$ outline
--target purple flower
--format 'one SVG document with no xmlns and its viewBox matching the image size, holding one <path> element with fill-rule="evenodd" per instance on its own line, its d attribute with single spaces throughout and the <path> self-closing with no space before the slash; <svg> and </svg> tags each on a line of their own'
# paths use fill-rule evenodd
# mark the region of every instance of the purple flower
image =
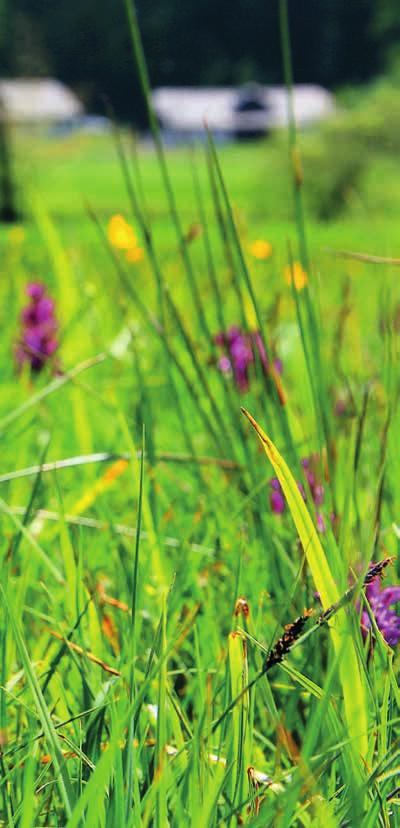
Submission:
<svg viewBox="0 0 400 828">
<path fill-rule="evenodd" d="M 254 361 L 253 353 L 246 337 L 237 326 L 233 326 L 226 332 L 219 332 L 214 339 L 215 344 L 222 348 L 225 353 L 218 361 L 218 368 L 223 373 L 228 373 L 232 372 L 236 383 L 238 387 L 241 391 L 247 391 L 249 386 L 248 366 Z"/>
<path fill-rule="evenodd" d="M 26 294 L 34 300 L 37 301 L 42 298 L 45 292 L 45 288 L 42 283 L 38 282 L 31 282 L 26 287 Z"/>
<path fill-rule="evenodd" d="M 382 589 L 379 576 L 377 576 L 365 587 L 365 593 L 371 610 L 375 618 L 378 627 L 389 646 L 394 647 L 400 640 L 400 617 L 392 607 L 395 603 L 400 602 L 400 586 L 390 586 Z M 368 612 L 364 609 L 361 614 L 361 626 L 364 637 L 371 628 L 371 622 Z"/>
<path fill-rule="evenodd" d="M 45 364 L 54 354 L 58 347 L 57 333 L 58 325 L 54 313 L 54 302 L 46 293 L 46 287 L 37 281 L 27 284 L 26 293 L 30 300 L 21 313 L 21 333 L 15 348 L 15 355 L 18 367 L 22 368 L 25 363 L 29 363 L 32 371 L 37 373 L 41 371 Z"/>
<path fill-rule="evenodd" d="M 240 390 L 244 391 L 248 390 L 249 382 L 248 370 L 249 366 L 254 360 L 254 356 L 251 348 L 245 336 L 236 327 L 232 327 L 228 333 L 228 344 L 235 380 Z"/>
<path fill-rule="evenodd" d="M 309 457 L 302 459 L 301 463 L 312 499 L 316 507 L 320 507 L 324 501 L 324 488 L 318 479 L 316 470 L 318 465 L 319 459 L 318 455 L 314 454 Z M 270 480 L 270 503 L 272 511 L 276 514 L 283 514 L 286 507 L 286 502 L 282 488 L 277 477 Z M 316 514 L 316 523 L 318 531 L 322 534 L 326 532 L 326 527 L 325 518 L 318 508 Z M 306 489 L 302 482 L 297 481 L 298 488 L 304 500 L 307 500 Z M 332 513 L 331 518 L 332 526 L 334 523 L 335 517 Z"/>
<path fill-rule="evenodd" d="M 269 364 L 264 343 L 261 334 L 257 331 L 247 335 L 237 326 L 231 326 L 227 332 L 220 332 L 214 336 L 214 343 L 225 351 L 224 355 L 218 361 L 218 367 L 221 372 L 226 373 L 232 372 L 235 381 L 240 391 L 245 392 L 249 389 L 250 381 L 250 367 L 255 361 L 255 357 L 257 352 L 265 373 L 269 373 Z M 275 371 L 282 373 L 282 363 L 277 358 L 274 362 Z"/>
<path fill-rule="evenodd" d="M 222 356 L 218 361 L 218 366 L 221 372 L 225 373 L 229 373 L 232 369 L 232 365 L 230 359 L 226 356 Z"/>
<path fill-rule="evenodd" d="M 275 514 L 281 514 L 285 511 L 286 505 L 286 500 L 280 483 L 278 478 L 274 477 L 269 481 L 270 489 L 270 502 L 272 510 Z M 304 500 L 306 500 L 306 496 L 304 488 L 302 484 L 298 483 L 298 488 Z"/>
<path fill-rule="evenodd" d="M 369 606 L 370 613 L 364 607 L 361 613 L 361 631 L 364 638 L 366 638 L 372 627 L 370 616 L 371 613 L 374 617 L 376 624 L 388 645 L 394 647 L 400 642 L 400 615 L 391 607 L 400 601 L 400 586 L 390 586 L 382 589 L 380 579 L 384 567 L 391 561 L 388 558 L 381 563 L 381 573 L 376 575 L 368 584 L 364 580 L 365 588 L 365 593 Z M 372 562 L 370 563 L 369 570 L 376 570 L 380 565 Z M 359 613 L 361 604 L 359 598 L 356 604 L 357 610 Z M 320 594 L 315 591 L 314 596 L 320 602 Z"/>
<path fill-rule="evenodd" d="M 285 510 L 286 503 L 282 488 L 278 478 L 275 477 L 270 480 L 270 486 L 271 490 L 270 495 L 270 502 L 272 511 L 276 514 L 282 514 Z"/>
</svg>

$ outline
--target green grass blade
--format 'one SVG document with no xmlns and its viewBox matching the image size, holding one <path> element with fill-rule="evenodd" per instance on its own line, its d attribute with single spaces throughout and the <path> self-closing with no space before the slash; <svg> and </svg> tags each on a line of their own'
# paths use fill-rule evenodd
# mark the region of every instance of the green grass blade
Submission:
<svg viewBox="0 0 400 828">
<path fill-rule="evenodd" d="M 143 484 L 145 444 L 145 432 L 143 427 L 142 446 L 140 464 L 140 472 L 136 532 L 131 591 L 131 614 L 129 659 L 130 663 L 129 686 L 129 701 L 132 705 L 135 689 L 135 668 L 137 644 L 136 640 L 137 632 L 138 592 L 140 539 L 142 516 Z M 126 759 L 126 822 L 130 819 L 132 807 L 135 813 L 135 819 L 138 819 L 139 804 L 138 799 L 138 788 L 135 782 L 137 778 L 135 763 L 135 750 L 134 741 L 135 737 L 134 716 L 132 715 L 129 720 Z"/>
<path fill-rule="evenodd" d="M 63 583 L 64 579 L 62 574 L 39 544 L 35 538 L 29 530 L 13 511 L 9 507 L 5 502 L 5 501 L 0 498 L 0 511 L 7 515 L 13 523 L 22 537 L 29 543 L 36 556 L 58 582 Z"/>
<path fill-rule="evenodd" d="M 315 586 L 320 595 L 322 605 L 325 609 L 338 601 L 340 596 L 316 530 L 295 480 L 287 465 L 275 446 L 247 410 L 241 409 L 255 430 L 280 482 L 305 553 Z M 356 648 L 345 613 L 341 611 L 332 620 L 330 627 L 336 652 L 340 652 L 339 672 L 343 690 L 345 712 L 350 735 L 354 740 L 355 752 L 363 757 L 367 756 L 368 744 L 367 734 L 368 730 L 367 703 L 365 687 Z"/>
<path fill-rule="evenodd" d="M 56 773 L 56 780 L 65 809 L 68 816 L 72 813 L 75 797 L 65 762 L 59 746 L 57 734 L 29 656 L 17 617 L 16 611 L 0 583 L 0 592 L 3 603 L 7 611 L 19 655 L 38 713 L 53 761 Z"/>
</svg>

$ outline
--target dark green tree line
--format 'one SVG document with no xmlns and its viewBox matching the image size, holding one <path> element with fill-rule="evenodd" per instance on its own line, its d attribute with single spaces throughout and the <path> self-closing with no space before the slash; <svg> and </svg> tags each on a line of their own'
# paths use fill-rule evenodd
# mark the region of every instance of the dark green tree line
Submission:
<svg viewBox="0 0 400 828">
<path fill-rule="evenodd" d="M 101 112 L 105 95 L 120 116 L 138 122 L 143 118 L 143 111 L 136 83 L 123 0 L 43 0 L 3 0 L 1 19 L 3 37 L 0 46 L 1 75 L 54 75 L 76 89 L 90 108 Z M 279 39 L 278 0 L 190 0 L 186 3 L 176 0 L 137 0 L 138 12 L 153 85 L 237 84 L 252 79 L 268 83 L 282 82 Z M 388 60 L 395 58 L 400 28 L 397 0 L 300 0 L 289 0 L 294 73 L 297 82 L 318 82 L 332 88 L 345 84 L 363 82 L 384 71 Z"/>
</svg>

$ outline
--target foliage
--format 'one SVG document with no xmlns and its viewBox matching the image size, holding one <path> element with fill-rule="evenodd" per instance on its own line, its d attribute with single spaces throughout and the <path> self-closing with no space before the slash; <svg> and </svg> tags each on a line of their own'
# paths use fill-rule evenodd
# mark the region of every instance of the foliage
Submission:
<svg viewBox="0 0 400 828">
<path fill-rule="evenodd" d="M 373 162 L 375 157 L 397 158 L 400 148 L 400 108 L 395 87 L 388 83 L 379 82 L 363 95 L 358 94 L 357 103 L 350 108 L 341 110 L 333 117 L 308 134 L 304 134 L 301 144 L 307 195 L 309 210 L 320 219 L 327 220 L 340 213 L 345 209 L 347 203 L 361 187 L 363 175 Z"/>
<path fill-rule="evenodd" d="M 105 235 L 116 209 L 132 222 L 110 148 L 99 138 L 87 144 L 67 140 L 36 147 L 37 185 L 25 237 L 3 230 L 3 267 L 13 280 L 2 279 L 2 423 L 3 466 L 1 510 L 5 541 L 2 582 L 7 598 L 2 618 L 3 652 L 2 704 L 3 772 L 2 817 L 5 824 L 72 825 L 167 824 L 230 825 L 239 813 L 248 824 L 342 823 L 354 813 L 357 825 L 393 810 L 398 724 L 397 661 L 378 637 L 373 653 L 364 652 L 355 605 L 340 611 L 349 626 L 368 686 L 362 709 L 368 718 L 368 776 L 364 779 L 349 742 L 348 718 L 341 698 L 340 653 L 332 649 L 330 629 L 319 626 L 265 676 L 257 679 L 266 652 L 306 607 L 319 611 L 311 571 L 305 566 L 290 514 L 276 516 L 269 507 L 269 472 L 238 409 L 243 402 L 267 428 L 298 478 L 300 457 L 321 448 L 322 437 L 311 390 L 313 382 L 302 347 L 295 303 L 304 319 L 306 290 L 323 315 L 321 346 L 325 369 L 315 393 L 330 423 L 330 480 L 325 482 L 327 500 L 340 516 L 339 533 L 319 536 L 339 595 L 345 594 L 352 567 L 365 569 L 371 556 L 398 550 L 392 525 L 397 515 L 397 439 L 400 420 L 392 402 L 399 386 L 393 368 L 399 343 L 392 310 L 399 299 L 396 275 L 384 270 L 390 305 L 368 264 L 325 262 L 321 289 L 316 276 L 322 261 L 319 248 L 330 232 L 338 247 L 354 236 L 354 222 L 345 219 L 325 231 L 313 224 L 310 282 L 295 296 L 283 273 L 290 223 L 271 230 L 272 254 L 264 261 L 252 256 L 250 240 L 264 238 L 264 192 L 260 198 L 260 173 L 271 151 L 270 188 L 276 149 L 245 147 L 223 150 L 220 162 L 234 184 L 240 235 L 265 339 L 282 356 L 285 407 L 275 398 L 270 379 L 255 371 L 245 394 L 217 369 L 213 356 L 213 333 L 241 320 L 252 329 L 255 309 L 239 266 L 221 190 L 219 220 L 200 155 L 195 156 L 204 211 L 201 219 L 185 152 L 167 155 L 185 228 L 201 220 L 203 233 L 186 233 L 209 338 L 197 310 L 168 216 L 153 155 L 139 153 L 148 218 L 162 263 L 163 310 L 168 338 L 159 335 L 142 303 L 160 318 L 159 294 L 149 253 L 138 263 L 126 263 L 125 250 L 112 249 L 77 205 L 78 184 L 88 194 Z M 16 375 L 12 355 L 25 283 L 39 272 L 57 303 L 63 371 L 61 377 Z M 137 459 L 143 420 L 147 426 L 143 490 Z M 135 530 L 140 490 L 143 495 L 139 552 L 135 569 Z M 59 186 L 64 179 L 70 188 L 70 201 L 62 213 Z M 348 274 L 350 295 L 339 292 L 343 266 Z M 332 405 L 341 397 L 345 413 L 335 417 Z M 366 403 L 362 402 L 367 381 L 373 382 Z M 102 351 L 108 356 L 96 365 L 91 360 Z M 384 490 L 379 489 L 384 460 L 386 468 Z M 60 215 L 56 228 L 47 209 Z M 395 412 L 387 433 L 387 410 Z M 146 243 L 136 220 L 135 235 Z M 351 719 L 356 737 L 359 714 Z M 220 246 L 218 226 L 226 229 Z M 213 258 L 206 258 L 208 236 Z M 135 604 L 134 627 L 128 611 Z"/>
<path fill-rule="evenodd" d="M 137 124 L 143 122 L 145 113 L 132 65 L 123 1 L 102 0 L 101 4 L 88 0 L 73 3 L 63 0 L 53 3 L 42 0 L 4 0 L 0 56 L 3 74 L 54 75 L 76 89 L 90 108 L 104 111 L 104 95 L 108 98 L 119 115 Z M 182 5 L 178 0 L 161 0 L 151 4 L 143 0 L 137 5 L 153 85 L 237 84 L 250 80 L 272 83 L 282 83 L 277 2 L 264 3 L 259 0 L 236 0 L 234 6 L 227 0 L 220 0 L 217 7 L 209 0 Z M 332 88 L 348 83 L 359 83 L 383 72 L 398 43 L 397 5 L 395 0 L 385 0 L 378 3 L 368 0 L 350 3 L 345 0 L 305 0 L 301 3 L 291 0 L 290 8 L 294 70 L 297 82 L 318 82 Z"/>
<path fill-rule="evenodd" d="M 362 250 L 395 255 L 397 219 L 358 223 L 350 212 L 328 226 L 303 222 L 302 195 L 308 184 L 298 173 L 298 137 L 292 123 L 289 155 L 294 162 L 296 219 L 293 223 L 281 144 L 216 149 L 210 135 L 201 149 L 166 152 L 156 138 L 157 152 L 133 146 L 129 136 L 73 137 L 54 142 L 17 136 L 17 167 L 25 186 L 28 223 L 2 231 L 0 359 L 2 363 L 0 513 L 2 531 L 0 631 L 1 821 L 11 828 L 149 826 L 343 826 L 398 824 L 399 656 L 383 636 L 398 616 L 392 605 L 398 593 L 399 548 L 399 286 L 395 265 L 325 255 L 327 242 L 339 249 L 359 242 Z M 17 371 L 14 356 L 27 284 L 46 284 L 46 323 L 56 303 L 58 362 L 43 358 L 35 371 L 27 358 Z M 275 474 L 287 505 L 276 514 L 270 507 L 270 483 Z M 230 370 L 220 370 L 220 342 L 229 350 Z M 269 466 L 250 425 L 239 410 L 244 405 L 261 440 Z M 245 356 L 245 383 L 232 369 Z M 376 593 L 376 575 L 385 572 L 386 588 Z"/>
</svg>

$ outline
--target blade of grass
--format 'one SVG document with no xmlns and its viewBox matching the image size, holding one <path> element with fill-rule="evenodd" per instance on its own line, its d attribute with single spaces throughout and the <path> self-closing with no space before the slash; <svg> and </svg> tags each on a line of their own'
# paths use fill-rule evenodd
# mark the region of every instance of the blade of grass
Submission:
<svg viewBox="0 0 400 828">
<path fill-rule="evenodd" d="M 49 749 L 53 760 L 56 773 L 56 780 L 67 816 L 71 815 L 75 799 L 73 790 L 63 755 L 59 746 L 57 734 L 30 659 L 20 627 L 16 611 L 0 582 L 0 594 L 4 605 L 7 611 L 19 656 L 34 700 Z"/>
<path fill-rule="evenodd" d="M 42 452 L 41 462 L 37 467 L 37 471 L 35 475 L 35 479 L 31 491 L 28 504 L 22 519 L 22 525 L 27 529 L 32 512 L 34 503 L 39 490 L 45 457 L 49 446 L 50 438 L 48 438 Z M 21 531 L 19 531 L 13 543 L 11 555 L 13 560 L 15 559 L 23 536 Z"/>
<path fill-rule="evenodd" d="M 155 823 L 158 828 L 163 828 L 168 824 L 167 809 L 167 786 L 166 775 L 167 765 L 166 760 L 167 728 L 167 712 L 166 708 L 167 692 L 167 658 L 162 658 L 166 652 L 167 643 L 166 632 L 166 614 L 167 610 L 166 593 L 164 592 L 163 597 L 162 616 L 160 646 L 160 656 L 162 660 L 160 667 L 158 679 L 157 727 L 156 730 L 156 744 L 154 774 L 154 780 L 158 780 L 158 786 L 155 811 Z"/>
<path fill-rule="evenodd" d="M 131 706 L 135 692 L 135 669 L 137 646 L 136 638 L 137 634 L 138 593 L 139 577 L 139 559 L 142 512 L 145 443 L 145 431 L 143 426 L 138 500 L 136 533 L 131 586 L 131 613 L 129 659 L 130 666 L 129 671 L 129 701 Z M 135 763 L 135 727 L 134 716 L 131 715 L 128 728 L 128 737 L 126 753 L 126 822 L 130 819 L 132 806 L 135 819 L 139 819 L 139 805 L 140 801 Z"/>
<path fill-rule="evenodd" d="M 23 403 L 3 418 L 0 422 L 0 437 L 4 435 L 5 430 L 17 419 L 51 394 L 57 391 L 67 383 L 71 381 L 82 372 L 102 362 L 106 359 L 106 354 L 101 353 L 80 363 L 74 368 L 57 377 L 53 380 L 43 389 L 32 395 Z"/>
<path fill-rule="evenodd" d="M 105 237 L 103 228 L 93 211 L 89 212 L 98 230 L 100 237 L 121 281 L 128 293 L 134 301 L 135 307 L 139 312 L 145 322 L 157 336 L 166 352 L 166 356 L 173 363 L 181 377 L 194 403 L 195 408 L 205 427 L 207 432 L 211 435 L 218 450 L 223 454 L 223 444 L 222 439 L 215 430 L 212 419 L 203 407 L 201 403 L 201 398 L 182 363 L 171 346 L 168 338 L 163 328 L 155 317 L 149 310 L 132 284 L 121 264 L 114 254 Z"/>
<path fill-rule="evenodd" d="M 146 61 L 143 49 L 134 0 L 124 0 L 138 76 L 148 116 L 151 131 L 155 146 L 164 188 L 166 194 L 173 226 L 175 230 L 182 260 L 196 311 L 205 339 L 209 341 L 209 330 L 196 281 L 196 278 L 182 226 L 163 148 L 159 125 L 152 106 L 151 97 L 151 88 Z"/>
<path fill-rule="evenodd" d="M 241 802 L 244 798 L 247 779 L 247 769 L 250 763 L 249 748 L 249 710 L 250 702 L 249 693 L 246 689 L 248 682 L 248 669 L 246 643 L 240 633 L 232 632 L 229 636 L 228 642 L 231 694 L 234 699 L 239 696 L 240 700 L 237 705 L 233 708 L 230 731 L 230 751 L 228 755 L 228 763 L 232 762 L 233 770 L 230 782 L 230 798 L 233 804 Z M 243 816 L 238 813 L 238 817 Z"/>
<path fill-rule="evenodd" d="M 30 545 L 37 557 L 45 566 L 59 583 L 64 583 L 64 579 L 60 571 L 39 544 L 33 535 L 24 524 L 5 502 L 4 500 L 0 498 L 0 511 L 8 516 L 21 535 Z"/>
<path fill-rule="evenodd" d="M 131 460 L 131 455 L 127 452 L 99 452 L 88 455 L 81 455 L 19 469 L 0 475 L 0 484 L 8 482 L 25 477 L 34 476 L 63 469 L 77 467 L 82 465 L 106 462 L 114 462 L 120 460 Z M 176 454 L 165 452 L 160 452 L 155 455 L 154 460 L 161 463 L 192 464 L 203 466 L 212 465 L 218 466 L 226 471 L 233 470 L 242 470 L 242 466 L 234 460 L 215 457 L 199 456 L 193 452 L 188 454 Z M 137 458 L 140 459 L 140 453 L 137 453 Z"/>
<path fill-rule="evenodd" d="M 322 605 L 325 610 L 340 599 L 339 593 L 317 533 L 297 485 L 287 465 L 272 442 L 247 410 L 241 409 L 255 430 L 280 482 L 303 547 L 316 588 L 320 595 Z M 340 652 L 339 673 L 343 691 L 345 711 L 350 736 L 354 738 L 354 747 L 358 759 L 367 755 L 368 745 L 367 732 L 368 734 L 367 701 L 363 678 L 356 648 L 351 635 L 346 614 L 341 611 L 331 622 L 332 639 L 336 652 Z"/>
<path fill-rule="evenodd" d="M 287 0 L 279 0 L 279 17 L 284 77 L 287 93 L 289 150 L 292 173 L 295 219 L 299 243 L 300 261 L 307 274 L 310 274 L 310 261 L 309 257 L 302 195 L 303 175 L 300 154 L 297 137 L 297 130 L 294 106 L 293 79 L 288 9 Z M 325 388 L 325 374 L 321 361 L 319 328 L 315 311 L 313 305 L 308 282 L 302 292 L 307 315 L 307 325 L 302 325 L 302 330 L 305 331 L 304 338 L 309 344 L 308 353 L 312 355 L 313 365 L 310 374 L 309 358 L 307 358 L 310 383 L 316 382 L 319 389 L 319 394 L 314 396 L 317 418 L 319 413 L 325 434 L 327 449 L 330 453 L 330 435 L 328 411 L 328 399 Z M 292 277 L 292 287 L 294 281 Z"/>
</svg>

